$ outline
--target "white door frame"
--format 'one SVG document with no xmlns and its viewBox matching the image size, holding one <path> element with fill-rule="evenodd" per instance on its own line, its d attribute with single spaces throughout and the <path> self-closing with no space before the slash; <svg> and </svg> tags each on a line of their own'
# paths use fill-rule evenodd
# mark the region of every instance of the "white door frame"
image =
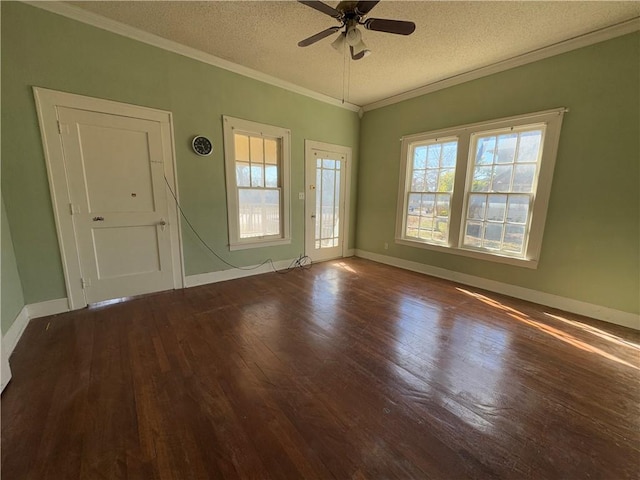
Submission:
<svg viewBox="0 0 640 480">
<path fill-rule="evenodd" d="M 307 250 L 308 241 L 307 224 L 315 210 L 315 204 L 312 206 L 308 200 L 309 187 L 307 184 L 307 174 L 306 169 L 307 161 L 313 157 L 313 151 L 318 150 L 335 153 L 345 156 L 345 187 L 344 210 L 344 225 L 342 233 L 343 236 L 341 256 L 344 257 L 349 256 L 349 250 L 348 246 L 350 227 L 350 209 L 352 162 L 352 148 L 333 144 L 305 139 L 305 158 L 304 162 L 305 166 L 304 182 L 305 186 L 305 220 L 304 224 L 305 234 L 305 254 L 310 254 Z"/>
<path fill-rule="evenodd" d="M 172 116 L 171 112 L 63 92 L 37 87 L 33 87 L 45 157 L 55 220 L 63 266 L 69 309 L 73 310 L 85 307 L 86 303 L 82 286 L 80 264 L 74 229 L 68 185 L 62 143 L 59 138 L 60 130 L 57 115 L 57 107 L 63 107 L 142 119 L 158 122 L 161 127 L 164 157 L 164 174 L 173 192 L 178 196 Z M 184 288 L 185 277 L 182 259 L 182 240 L 181 225 L 178 210 L 170 192 L 167 191 L 169 223 L 177 228 L 171 228 L 171 247 L 174 288 Z"/>
</svg>

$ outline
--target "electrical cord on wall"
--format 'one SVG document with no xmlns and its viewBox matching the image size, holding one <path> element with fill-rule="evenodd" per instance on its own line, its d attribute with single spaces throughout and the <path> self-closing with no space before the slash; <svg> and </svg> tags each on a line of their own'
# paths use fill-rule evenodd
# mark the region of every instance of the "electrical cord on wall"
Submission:
<svg viewBox="0 0 640 480">
<path fill-rule="evenodd" d="M 274 272 L 280 274 L 284 274 L 288 273 L 296 268 L 304 270 L 310 269 L 312 265 L 312 260 L 308 256 L 300 254 L 300 256 L 296 259 L 294 259 L 286 269 L 278 270 L 274 268 Z M 272 268 L 274 263 L 271 262 Z"/>
<path fill-rule="evenodd" d="M 285 269 L 277 270 L 271 258 L 265 260 L 259 264 L 252 267 L 243 267 L 237 266 L 229 262 L 216 253 L 200 235 L 187 217 L 180 204 L 165 175 L 164 179 L 167 186 L 182 217 L 196 237 L 207 250 L 223 263 L 230 267 L 241 270 L 250 271 L 255 270 L 268 263 L 274 272 L 280 274 L 285 274 L 296 269 L 297 268 L 305 270 L 311 268 L 313 262 L 310 257 L 302 254 L 296 259 L 292 260 L 289 266 Z"/>
</svg>

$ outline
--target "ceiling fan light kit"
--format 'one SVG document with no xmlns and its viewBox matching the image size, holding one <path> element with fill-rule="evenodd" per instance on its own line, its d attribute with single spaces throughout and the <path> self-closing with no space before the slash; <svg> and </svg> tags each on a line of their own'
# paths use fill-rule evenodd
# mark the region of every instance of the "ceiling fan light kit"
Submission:
<svg viewBox="0 0 640 480">
<path fill-rule="evenodd" d="M 344 33 L 340 33 L 338 37 L 331 44 L 331 45 L 334 49 L 340 53 L 344 52 L 344 46 L 346 42 L 345 35 Z"/>
<path fill-rule="evenodd" d="M 348 29 L 346 33 L 346 39 L 347 43 L 351 46 L 355 46 L 361 42 L 362 40 L 362 36 L 360 31 L 354 26 L 353 26 L 349 28 Z"/>
<path fill-rule="evenodd" d="M 365 44 L 361 41 L 362 45 L 357 46 L 357 50 L 356 47 L 350 47 L 351 56 L 353 60 L 358 60 L 370 55 L 371 51 L 367 49 Z"/>
<path fill-rule="evenodd" d="M 306 47 L 335 33 L 340 32 L 338 38 L 332 42 L 331 47 L 340 52 L 344 51 L 345 44 L 349 46 L 350 53 L 352 60 L 359 60 L 367 56 L 371 53 L 362 39 L 362 34 L 356 25 L 362 25 L 365 29 L 369 30 L 402 35 L 409 35 L 415 31 L 415 26 L 413 22 L 398 20 L 373 18 L 365 19 L 366 15 L 376 6 L 379 0 L 369 1 L 342 1 L 334 8 L 320 1 L 314 0 L 298 0 L 299 2 L 333 18 L 340 22 L 340 26 L 331 27 L 303 40 L 297 43 L 299 47 Z"/>
</svg>

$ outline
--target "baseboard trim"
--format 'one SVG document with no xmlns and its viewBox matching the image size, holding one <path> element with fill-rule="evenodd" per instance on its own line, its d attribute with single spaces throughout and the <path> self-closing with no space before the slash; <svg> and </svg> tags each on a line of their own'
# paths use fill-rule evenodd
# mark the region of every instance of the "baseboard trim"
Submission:
<svg viewBox="0 0 640 480">
<path fill-rule="evenodd" d="M 267 263 L 263 265 L 258 265 L 239 268 L 235 268 L 219 271 L 186 276 L 185 279 L 185 287 L 187 288 L 225 281 L 237 279 L 255 275 L 273 272 L 273 268 L 280 270 L 288 268 L 296 259 L 284 260 L 271 263 Z"/>
<path fill-rule="evenodd" d="M 69 311 L 68 301 L 67 298 L 63 298 L 26 305 L 22 308 L 4 337 L 3 336 L 2 347 L 6 352 L 6 357 L 9 358 L 13 352 L 31 319 L 62 313 Z"/>
<path fill-rule="evenodd" d="M 640 315 L 635 314 L 551 294 L 487 279 L 407 260 L 356 249 L 356 256 L 362 258 L 408 270 L 448 280 L 489 291 L 505 295 L 596 319 L 633 329 L 640 330 Z"/>
<path fill-rule="evenodd" d="M 67 298 L 61 298 L 27 305 L 26 307 L 29 319 L 39 318 L 46 316 L 53 315 L 70 311 L 68 300 Z"/>
<path fill-rule="evenodd" d="M 25 330 L 29 322 L 28 310 L 28 306 L 24 306 L 16 317 L 13 323 L 2 340 L 2 347 L 6 354 L 6 358 L 9 358 L 13 352 L 17 344 Z"/>
</svg>

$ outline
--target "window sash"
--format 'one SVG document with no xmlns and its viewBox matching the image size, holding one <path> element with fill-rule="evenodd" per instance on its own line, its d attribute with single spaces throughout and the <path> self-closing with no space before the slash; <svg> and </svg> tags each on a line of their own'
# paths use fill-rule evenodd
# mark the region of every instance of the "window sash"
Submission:
<svg viewBox="0 0 640 480">
<path fill-rule="evenodd" d="M 280 186 L 281 156 L 280 139 L 259 134 L 234 132 L 234 146 L 238 203 L 238 235 L 240 239 L 280 237 L 282 230 L 282 217 L 281 213 L 282 197 L 282 190 Z M 277 203 L 268 205 L 264 201 L 266 197 L 265 192 L 276 193 L 275 199 Z M 249 196 L 252 191 L 259 201 L 248 202 L 243 200 L 243 196 Z M 275 179 L 269 178 L 268 171 L 275 169 Z M 237 149 L 240 144 L 244 150 L 240 154 Z M 247 169 L 246 172 L 238 168 Z"/>
<path fill-rule="evenodd" d="M 519 192 L 515 193 L 471 192 L 466 192 L 466 209 L 463 220 L 462 233 L 460 237 L 460 248 L 521 257 L 526 253 L 533 201 L 534 197 L 531 193 L 524 194 Z M 484 195 L 487 199 L 483 207 L 484 211 L 481 218 L 469 218 L 470 200 L 471 195 L 480 197 Z M 517 221 L 513 217 L 509 218 L 511 207 L 514 198 L 526 198 L 526 213 L 523 221 Z M 489 199 L 491 197 L 504 197 L 504 202 L 500 201 L 499 205 L 504 204 L 504 209 L 500 206 L 493 208 L 498 211 L 505 210 L 499 214 L 501 218 L 496 218 L 498 214 L 490 214 L 491 209 Z M 469 226 L 479 226 L 480 233 L 478 237 L 479 241 L 475 244 L 467 240 Z M 508 247 L 514 245 L 513 241 L 504 243 L 510 229 L 512 237 L 518 234 L 515 232 L 521 232 L 522 240 L 518 249 Z M 500 228 L 500 239 L 486 239 L 487 226 L 491 226 L 494 231 Z M 519 212 L 512 211 L 511 216 Z M 498 248 L 494 247 L 497 242 Z"/>
<path fill-rule="evenodd" d="M 260 188 L 258 187 L 275 188 L 281 186 L 281 154 L 282 150 L 280 138 L 246 132 L 240 132 L 234 131 L 234 152 L 236 175 L 235 181 L 238 188 L 243 187 Z M 242 153 L 237 152 L 239 144 L 242 148 Z"/>
<path fill-rule="evenodd" d="M 458 240 L 458 248 L 485 252 L 517 258 L 526 258 L 529 240 L 530 226 L 544 146 L 546 127 L 545 123 L 528 123 L 523 125 L 475 132 L 471 133 L 471 139 L 468 157 L 469 159 L 465 187 L 465 199 L 462 220 L 461 233 Z M 469 218 L 471 198 L 484 196 L 487 200 L 485 207 L 487 214 L 490 209 L 490 197 L 497 201 L 494 205 L 504 204 L 504 214 L 502 220 L 494 218 Z M 522 161 L 523 144 L 522 134 L 540 132 L 535 158 L 527 157 Z M 514 199 L 527 197 L 525 222 L 509 221 L 508 214 Z M 527 192 L 513 188 L 517 185 L 528 185 L 515 183 L 518 171 L 531 166 L 535 166 Z M 515 136 L 515 144 L 509 159 L 500 161 L 500 139 Z M 483 145 L 478 146 L 481 139 L 495 139 L 495 146 L 491 154 L 491 161 L 478 162 Z M 478 188 L 476 174 L 479 169 L 487 169 L 491 171 L 486 188 Z M 499 169 L 508 174 L 508 186 L 497 186 L 495 180 L 501 176 L 496 173 Z M 475 242 L 468 241 L 468 237 L 475 238 L 468 234 L 470 226 L 478 226 L 478 235 Z M 516 250 L 517 238 L 521 234 L 522 240 Z M 512 241 L 505 242 L 505 236 L 511 237 Z M 502 208 L 498 206 L 493 210 Z"/>
<path fill-rule="evenodd" d="M 282 198 L 282 188 L 248 187 L 238 187 L 238 214 L 239 236 L 241 239 L 256 238 L 280 238 L 282 230 L 282 216 L 281 212 Z M 245 193 L 255 192 L 258 193 L 271 192 L 276 194 L 275 198 L 277 201 L 274 208 L 269 208 L 270 204 L 263 202 L 242 202 L 243 191 Z"/>
<path fill-rule="evenodd" d="M 425 241 L 440 244 L 446 244 L 448 240 L 450 217 L 451 194 L 448 192 L 436 192 L 410 191 L 407 195 L 407 206 L 405 235 L 409 238 L 414 238 L 420 241 Z M 420 196 L 420 203 L 419 212 L 415 213 L 410 213 L 412 196 Z M 433 197 L 432 203 L 433 207 L 429 210 L 424 208 L 425 200 L 426 196 L 429 203 L 429 197 Z M 438 205 L 446 205 L 447 214 L 442 214 L 442 207 Z"/>
<path fill-rule="evenodd" d="M 455 173 L 456 159 L 451 159 L 450 154 L 458 155 L 458 140 L 455 136 L 412 142 L 408 147 L 406 160 L 407 164 L 406 179 L 407 191 L 404 201 L 403 236 L 423 242 L 444 245 L 449 242 L 451 202 Z M 419 204 L 418 211 L 414 211 L 416 198 Z M 412 188 L 420 185 L 424 186 L 420 191 Z M 423 156 L 416 153 L 420 149 L 424 150 Z"/>
</svg>

